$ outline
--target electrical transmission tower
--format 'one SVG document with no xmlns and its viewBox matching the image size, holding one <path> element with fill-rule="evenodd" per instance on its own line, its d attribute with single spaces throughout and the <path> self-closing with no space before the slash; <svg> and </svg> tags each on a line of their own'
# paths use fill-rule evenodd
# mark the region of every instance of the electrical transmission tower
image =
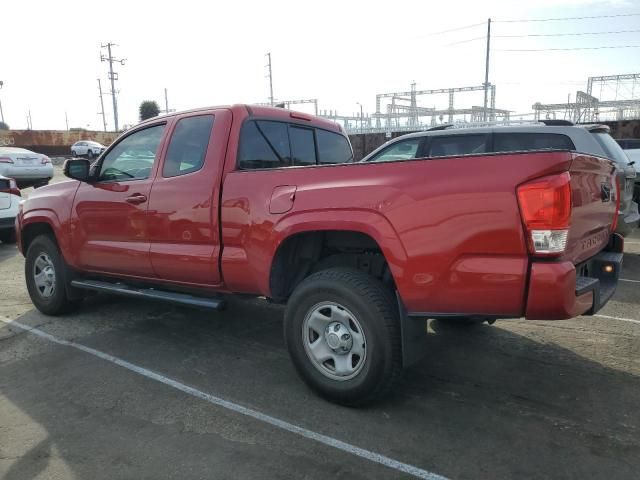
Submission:
<svg viewBox="0 0 640 480">
<path fill-rule="evenodd" d="M 115 131 L 119 131 L 118 124 L 117 99 L 117 93 L 115 87 L 115 81 L 118 80 L 118 73 L 113 71 L 113 63 L 119 63 L 124 66 L 126 59 L 118 59 L 113 57 L 112 52 L 112 47 L 117 45 L 110 42 L 100 46 L 107 49 L 107 57 L 101 53 L 101 62 L 107 61 L 109 64 L 109 68 L 108 77 L 111 83 L 111 92 L 113 103 L 113 110 Z"/>
</svg>

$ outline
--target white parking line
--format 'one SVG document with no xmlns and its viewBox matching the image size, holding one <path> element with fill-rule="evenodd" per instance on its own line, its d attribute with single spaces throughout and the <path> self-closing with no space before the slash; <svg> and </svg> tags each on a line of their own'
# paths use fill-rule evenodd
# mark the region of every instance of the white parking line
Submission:
<svg viewBox="0 0 640 480">
<path fill-rule="evenodd" d="M 619 279 L 620 281 L 627 282 L 636 283 L 640 283 L 640 280 L 626 279 Z"/>
<path fill-rule="evenodd" d="M 128 362 L 111 355 L 75 342 L 58 338 L 39 329 L 9 319 L 5 317 L 0 317 L 0 322 L 29 332 L 39 337 L 60 345 L 74 348 L 171 387 L 190 395 L 215 405 L 260 421 L 289 432 L 354 455 L 384 466 L 422 479 L 433 480 L 448 480 L 444 477 L 420 468 L 350 444 L 296 425 L 201 391 L 147 369 Z"/>
<path fill-rule="evenodd" d="M 610 316 L 597 314 L 593 316 L 597 317 L 621 321 L 633 323 L 640 324 L 640 320 Z"/>
</svg>

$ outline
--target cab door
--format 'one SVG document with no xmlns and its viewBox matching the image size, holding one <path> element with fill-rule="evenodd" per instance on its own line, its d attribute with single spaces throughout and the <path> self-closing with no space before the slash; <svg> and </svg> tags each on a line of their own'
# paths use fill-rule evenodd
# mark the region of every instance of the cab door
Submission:
<svg viewBox="0 0 640 480">
<path fill-rule="evenodd" d="M 177 117 L 168 141 L 163 163 L 152 186 L 149 208 L 150 258 L 155 273 L 160 279 L 194 285 L 213 286 L 221 283 L 219 264 L 220 247 L 219 224 L 219 203 L 222 168 L 230 131 L 232 114 L 229 110 L 216 110 L 208 113 L 198 112 Z"/>
<path fill-rule="evenodd" d="M 149 241 L 147 215 L 148 204 L 151 187 L 157 168 L 159 154 L 166 125 L 162 123 L 149 126 L 134 131 L 120 140 L 107 153 L 96 167 L 96 179 L 90 183 L 82 183 L 75 196 L 72 214 L 72 237 L 73 247 L 78 254 L 79 265 L 83 270 L 140 277 L 154 277 L 149 256 Z"/>
</svg>

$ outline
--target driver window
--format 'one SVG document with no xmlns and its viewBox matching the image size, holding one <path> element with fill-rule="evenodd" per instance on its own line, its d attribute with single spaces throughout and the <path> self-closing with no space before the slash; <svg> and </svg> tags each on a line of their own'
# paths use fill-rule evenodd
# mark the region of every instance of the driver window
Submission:
<svg viewBox="0 0 640 480">
<path fill-rule="evenodd" d="M 369 160 L 373 162 L 379 162 L 414 159 L 416 157 L 421 140 L 421 138 L 412 138 L 404 141 L 399 141 Z"/>
<path fill-rule="evenodd" d="M 165 127 L 164 124 L 150 127 L 127 136 L 114 147 L 105 157 L 102 163 L 99 181 L 125 181 L 145 179 L 149 177 Z"/>
</svg>

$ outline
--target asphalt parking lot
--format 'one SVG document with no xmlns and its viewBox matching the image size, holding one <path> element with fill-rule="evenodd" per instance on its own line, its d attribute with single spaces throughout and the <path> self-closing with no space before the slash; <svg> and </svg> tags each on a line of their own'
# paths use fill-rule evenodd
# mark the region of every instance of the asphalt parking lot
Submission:
<svg viewBox="0 0 640 480">
<path fill-rule="evenodd" d="M 512 320 L 469 328 L 452 328 L 431 320 L 424 360 L 406 372 L 397 393 L 379 404 L 361 410 L 339 407 L 319 399 L 298 379 L 282 342 L 282 308 L 259 300 L 232 299 L 226 312 L 214 313 L 100 295 L 88 299 L 77 313 L 55 318 L 42 315 L 32 307 L 24 285 L 23 258 L 13 245 L 0 245 L 0 477 L 4 479 L 131 478 L 293 478 L 411 478 L 411 474 L 467 479 L 538 478 L 590 478 L 627 479 L 640 478 L 640 233 L 627 239 L 623 279 L 614 298 L 598 316 L 555 322 Z M 37 331 L 28 332 L 10 320 Z"/>
</svg>

